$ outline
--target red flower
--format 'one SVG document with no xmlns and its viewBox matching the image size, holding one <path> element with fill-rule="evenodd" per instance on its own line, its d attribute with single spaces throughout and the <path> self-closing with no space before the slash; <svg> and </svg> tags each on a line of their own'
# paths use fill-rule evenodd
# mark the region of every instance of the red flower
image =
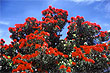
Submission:
<svg viewBox="0 0 110 73">
<path fill-rule="evenodd" d="M 97 26 L 99 29 L 100 30 L 101 29 L 100 25 L 97 25 Z"/>
<path fill-rule="evenodd" d="M 49 9 L 52 9 L 52 7 L 53 6 L 49 5 Z"/>
<path fill-rule="evenodd" d="M 55 20 L 54 19 L 54 23 L 57 23 L 59 21 Z"/>
<path fill-rule="evenodd" d="M 78 58 L 81 59 L 81 56 L 80 53 Z"/>
<path fill-rule="evenodd" d="M 38 33 L 38 31 L 37 29 L 34 33 L 34 34 Z"/>
<path fill-rule="evenodd" d="M 78 19 L 79 18 L 80 20 L 80 16 L 79 15 L 75 17 Z"/>
<path fill-rule="evenodd" d="M 92 47 L 92 49 L 98 51 L 99 52 L 103 52 L 104 48 L 99 44 L 97 44 L 97 45 Z"/>
<path fill-rule="evenodd" d="M 71 67 L 66 68 L 69 69 L 71 69 Z"/>
<path fill-rule="evenodd" d="M 110 64 L 110 62 L 107 62 L 107 64 Z"/>
<path fill-rule="evenodd" d="M 81 54 L 82 54 L 82 52 L 80 48 L 76 48 L 76 53 Z"/>
<path fill-rule="evenodd" d="M 47 32 L 45 32 L 45 35 L 49 36 L 51 35 Z"/>
<path fill-rule="evenodd" d="M 105 37 L 106 35 L 104 34 L 106 33 L 101 31 L 100 35 L 101 37 Z"/>
<path fill-rule="evenodd" d="M 8 44 L 5 48 L 6 51 L 9 47 Z"/>
<path fill-rule="evenodd" d="M 53 13 L 49 8 L 49 13 L 52 13 L 53 15 Z"/>
<path fill-rule="evenodd" d="M 62 19 L 60 20 L 64 22 L 66 20 Z"/>
<path fill-rule="evenodd" d="M 55 7 L 51 8 L 54 10 L 55 10 Z"/>
<path fill-rule="evenodd" d="M 47 50 L 45 53 L 45 54 L 49 54 Z"/>
<path fill-rule="evenodd" d="M 21 27 L 18 31 L 19 32 L 23 31 L 22 30 Z"/>
<path fill-rule="evenodd" d="M 75 17 L 71 17 L 71 21 L 72 20 L 76 21 L 76 18 Z"/>
<path fill-rule="evenodd" d="M 54 35 L 55 37 L 59 37 L 58 36 L 55 32 Z"/>
<path fill-rule="evenodd" d="M 43 14 L 47 11 L 45 10 L 41 11 L 41 13 Z"/>
<path fill-rule="evenodd" d="M 63 53 L 58 51 L 57 53 L 60 55 L 63 55 Z"/>
<path fill-rule="evenodd" d="M 26 69 L 30 69 L 31 71 L 31 64 L 29 63 L 26 64 Z"/>
<path fill-rule="evenodd" d="M 56 48 L 53 49 L 56 51 L 58 51 L 58 49 Z"/>
<path fill-rule="evenodd" d="M 105 58 L 106 58 L 108 57 L 104 54 L 104 55 L 101 56 Z"/>
<path fill-rule="evenodd" d="M 55 51 L 54 56 L 58 56 L 58 55 Z"/>
<path fill-rule="evenodd" d="M 62 55 L 66 58 L 68 58 L 68 55 Z"/>
<path fill-rule="evenodd" d="M 33 69 L 32 69 L 29 71 L 33 73 Z"/>
<path fill-rule="evenodd" d="M 4 39 L 1 39 L 1 41 L 5 43 Z"/>
<path fill-rule="evenodd" d="M 24 20 L 26 21 L 30 21 L 30 17 L 29 17 Z"/>
<path fill-rule="evenodd" d="M 35 44 L 35 49 L 37 49 L 41 47 L 41 45 L 39 44 Z"/>
<path fill-rule="evenodd" d="M 82 16 L 79 18 L 84 19 L 84 17 Z"/>
<path fill-rule="evenodd" d="M 67 69 L 66 72 L 71 72 L 71 69 Z"/>
<path fill-rule="evenodd" d="M 84 60 L 87 61 L 88 61 L 88 58 L 87 57 L 83 57 Z"/>
<path fill-rule="evenodd" d="M 14 69 L 13 68 L 12 73 L 17 72 L 17 71 L 18 70 Z"/>
<path fill-rule="evenodd" d="M 84 45 L 83 48 L 86 54 L 89 54 L 91 52 L 91 48 L 88 46 Z"/>
<path fill-rule="evenodd" d="M 15 32 L 16 30 L 17 29 L 10 27 L 9 27 L 8 29 L 11 33 L 12 31 Z"/>
<path fill-rule="evenodd" d="M 76 65 L 76 63 L 74 62 L 72 62 L 72 65 Z"/>
<path fill-rule="evenodd" d="M 59 69 L 61 69 L 66 68 L 66 66 L 62 65 L 61 65 Z"/>
<path fill-rule="evenodd" d="M 39 52 L 37 51 L 34 52 L 37 54 L 39 54 Z"/>
<path fill-rule="evenodd" d="M 89 62 L 95 63 L 96 62 L 92 59 L 88 59 Z"/>
<path fill-rule="evenodd" d="M 78 53 L 74 52 L 72 52 L 72 57 L 74 57 L 78 56 Z"/>
<path fill-rule="evenodd" d="M 12 41 L 17 42 L 17 40 L 15 39 Z"/>
<path fill-rule="evenodd" d="M 22 70 L 23 67 L 26 67 L 22 64 L 19 64 L 17 68 L 17 72 L 18 71 Z"/>
<path fill-rule="evenodd" d="M 67 41 L 67 38 L 63 39 Z"/>
<path fill-rule="evenodd" d="M 59 13 L 57 14 L 62 16 L 64 14 L 61 13 Z"/>
<path fill-rule="evenodd" d="M 22 57 L 19 52 L 17 56 L 15 57 L 20 58 Z"/>
<path fill-rule="evenodd" d="M 48 46 L 48 45 L 45 41 L 43 44 L 43 46 L 49 47 Z"/>
<path fill-rule="evenodd" d="M 25 55 L 21 58 L 24 59 L 28 58 L 27 57 L 27 55 Z"/>
<path fill-rule="evenodd" d="M 57 25 L 54 27 L 56 27 L 60 30 L 62 29 Z"/>
<path fill-rule="evenodd" d="M 51 17 L 51 15 L 49 14 L 44 15 L 47 17 Z"/>
<path fill-rule="evenodd" d="M 42 16 L 42 20 L 45 20 L 44 16 L 43 18 Z"/>
</svg>

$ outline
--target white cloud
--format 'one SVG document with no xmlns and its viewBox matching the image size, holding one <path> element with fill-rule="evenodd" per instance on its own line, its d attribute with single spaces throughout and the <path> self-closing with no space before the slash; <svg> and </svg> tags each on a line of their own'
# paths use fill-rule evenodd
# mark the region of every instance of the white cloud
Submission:
<svg viewBox="0 0 110 73">
<path fill-rule="evenodd" d="M 77 3 L 87 2 L 90 3 L 101 1 L 103 0 L 70 0 Z"/>
<path fill-rule="evenodd" d="M 104 24 L 104 26 L 110 26 L 110 24 Z"/>
<path fill-rule="evenodd" d="M 9 25 L 10 23 L 6 21 L 0 21 L 0 26 L 1 24 L 4 25 Z"/>
<path fill-rule="evenodd" d="M 106 12 L 110 12 L 110 2 L 106 4 L 105 7 Z"/>
<path fill-rule="evenodd" d="M 49 0 L 48 4 L 51 5 L 52 5 L 58 0 Z"/>
<path fill-rule="evenodd" d="M 107 31 L 110 32 L 110 30 Z"/>
<path fill-rule="evenodd" d="M 96 9 L 98 11 L 106 13 L 105 14 L 105 18 L 110 18 L 110 1 L 108 0 L 103 0 L 93 8 Z"/>
</svg>

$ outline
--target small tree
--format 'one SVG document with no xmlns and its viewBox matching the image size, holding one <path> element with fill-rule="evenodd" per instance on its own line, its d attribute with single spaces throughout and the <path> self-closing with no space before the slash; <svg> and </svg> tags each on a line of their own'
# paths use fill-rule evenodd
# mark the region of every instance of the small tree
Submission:
<svg viewBox="0 0 110 73">
<path fill-rule="evenodd" d="M 97 23 L 92 23 L 88 21 L 85 21 L 83 17 L 78 16 L 74 17 L 71 17 L 71 20 L 67 20 L 68 13 L 66 10 L 60 9 L 56 9 L 55 7 L 49 6 L 49 8 L 42 11 L 42 13 L 44 17 L 42 17 L 42 21 L 38 21 L 37 19 L 33 17 L 29 17 L 24 21 L 27 21 L 23 24 L 15 24 L 15 27 L 9 27 L 9 30 L 12 35 L 10 35 L 10 37 L 13 41 L 8 45 L 4 43 L 6 42 L 2 39 L 0 41 L 0 46 L 1 54 L 0 52 L 1 58 L 1 70 L 0 72 L 18 72 L 25 73 L 32 72 L 45 73 L 43 72 L 49 73 L 47 72 L 54 73 L 58 73 L 73 72 L 71 73 L 80 72 L 90 73 L 98 72 L 96 73 L 102 72 L 106 69 L 110 67 L 110 43 L 108 40 L 109 40 L 110 32 L 104 31 L 100 31 L 101 29 L 100 25 L 95 24 Z M 61 34 L 60 33 L 64 27 L 66 23 L 69 23 L 67 35 L 68 36 L 64 39 L 60 39 Z M 107 43 L 101 43 L 105 41 L 108 41 Z M 96 41 L 98 40 L 99 42 Z"/>
</svg>

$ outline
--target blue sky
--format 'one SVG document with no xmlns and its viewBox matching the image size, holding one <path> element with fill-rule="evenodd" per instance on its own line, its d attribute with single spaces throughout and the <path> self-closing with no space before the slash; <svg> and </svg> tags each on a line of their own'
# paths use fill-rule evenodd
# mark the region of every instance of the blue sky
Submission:
<svg viewBox="0 0 110 73">
<path fill-rule="evenodd" d="M 96 23 L 101 25 L 102 29 L 102 30 L 106 31 L 104 30 L 110 30 L 110 0 L 0 0 L 0 38 L 4 38 L 7 44 L 9 44 L 11 40 L 9 37 L 10 33 L 8 32 L 8 28 L 10 27 L 14 27 L 15 24 L 24 23 L 26 18 L 29 17 L 34 17 L 38 19 L 39 20 L 41 20 L 42 16 L 41 11 L 48 8 L 49 5 L 51 5 L 56 8 L 67 10 L 69 14 L 68 18 L 69 20 L 72 16 L 74 17 L 78 15 L 83 16 L 84 16 L 85 20 L 87 21 L 96 22 Z M 60 38 L 65 38 L 67 30 L 68 23 L 65 27 L 65 28 L 62 32 L 63 36 Z"/>
</svg>

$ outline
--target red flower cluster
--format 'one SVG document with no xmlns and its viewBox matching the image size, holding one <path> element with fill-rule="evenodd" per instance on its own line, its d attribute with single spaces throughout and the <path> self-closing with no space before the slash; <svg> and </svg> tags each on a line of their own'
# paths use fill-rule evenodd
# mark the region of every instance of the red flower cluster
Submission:
<svg viewBox="0 0 110 73">
<path fill-rule="evenodd" d="M 86 54 L 90 54 L 91 50 L 91 47 L 86 45 L 83 46 L 79 46 L 84 49 L 85 53 Z"/>
<path fill-rule="evenodd" d="M 104 55 L 101 56 L 105 58 L 106 58 L 108 57 L 104 54 Z"/>
<path fill-rule="evenodd" d="M 80 59 L 82 56 L 83 60 L 90 62 L 95 63 L 95 61 L 91 59 L 89 59 L 83 55 L 86 54 L 90 54 L 91 50 L 92 49 L 99 52 L 103 52 L 105 46 L 107 50 L 108 46 L 105 44 L 98 44 L 94 46 L 86 46 L 88 45 L 80 46 L 80 47 L 84 49 L 85 53 L 82 53 L 81 49 L 76 47 L 73 48 L 77 50 L 74 52 L 72 52 L 72 57 L 74 57 L 78 56 Z M 107 58 L 107 56 L 106 55 L 102 55 L 102 57 Z"/>
<path fill-rule="evenodd" d="M 15 32 L 17 30 L 14 28 L 10 27 L 7 29 L 11 32 Z"/>
<path fill-rule="evenodd" d="M 21 71 L 26 71 L 24 70 L 29 69 L 31 73 L 32 71 L 33 73 L 32 67 L 31 69 L 31 64 L 26 61 L 20 60 L 21 57 L 21 59 L 25 59 L 29 60 L 31 58 L 35 57 L 40 53 L 38 51 L 34 51 L 36 52 L 30 55 L 27 55 L 21 56 L 19 52 L 18 55 L 14 57 L 13 56 L 12 62 L 13 60 L 13 64 L 19 64 L 17 68 L 15 69 L 13 69 L 12 73 L 14 72 Z M 18 58 L 19 58 L 19 59 L 18 60 Z"/>
<path fill-rule="evenodd" d="M 59 15 L 63 15 L 60 13 L 65 13 L 68 17 L 68 12 L 65 10 L 59 9 L 55 9 L 55 7 L 52 8 L 52 6 L 49 6 L 49 8 L 45 10 L 44 9 L 41 13 L 44 15 L 48 14 L 46 13 L 52 13 L 50 14 L 57 13 Z"/>
<path fill-rule="evenodd" d="M 56 56 L 60 55 L 66 58 L 68 58 L 68 55 L 61 53 L 63 52 L 58 51 L 58 49 L 57 48 L 53 48 L 51 47 L 46 50 L 46 54 L 50 54 L 48 55 L 54 54 L 54 56 Z"/>
<path fill-rule="evenodd" d="M 47 32 L 43 31 L 41 31 L 39 35 L 45 35 L 49 36 L 51 35 Z"/>
<path fill-rule="evenodd" d="M 100 35 L 100 37 L 104 37 L 109 33 L 107 31 L 100 31 L 99 37 Z"/>
<path fill-rule="evenodd" d="M 19 42 L 20 46 L 19 47 L 20 50 L 23 46 L 24 48 L 25 42 L 26 44 L 26 39 L 21 39 Z"/>
<path fill-rule="evenodd" d="M 35 44 L 35 49 L 40 48 L 42 46 L 39 44 Z"/>
<path fill-rule="evenodd" d="M 67 69 L 66 72 L 71 72 L 71 69 Z"/>
<path fill-rule="evenodd" d="M 58 68 L 61 69 L 66 68 L 66 66 L 64 65 L 62 65 Z"/>
<path fill-rule="evenodd" d="M 74 52 L 72 52 L 72 57 L 74 57 L 79 56 L 77 57 L 81 58 L 82 52 L 80 48 L 75 47 L 73 48 L 77 50 Z"/>
<path fill-rule="evenodd" d="M 81 23 L 82 25 L 87 24 L 87 25 L 93 27 L 91 26 L 95 27 L 95 30 L 100 30 L 101 29 L 100 25 L 96 24 L 97 23 L 92 23 L 88 21 L 84 21 L 86 22 Z"/>
<path fill-rule="evenodd" d="M 76 63 L 74 62 L 72 62 L 72 65 L 76 65 Z"/>
<path fill-rule="evenodd" d="M 19 71 L 24 71 L 24 73 L 26 69 L 30 71 L 31 72 L 33 72 L 33 70 L 30 63 L 25 64 L 27 65 L 23 64 L 19 64 L 17 68 L 12 70 L 12 73 Z"/>
</svg>

